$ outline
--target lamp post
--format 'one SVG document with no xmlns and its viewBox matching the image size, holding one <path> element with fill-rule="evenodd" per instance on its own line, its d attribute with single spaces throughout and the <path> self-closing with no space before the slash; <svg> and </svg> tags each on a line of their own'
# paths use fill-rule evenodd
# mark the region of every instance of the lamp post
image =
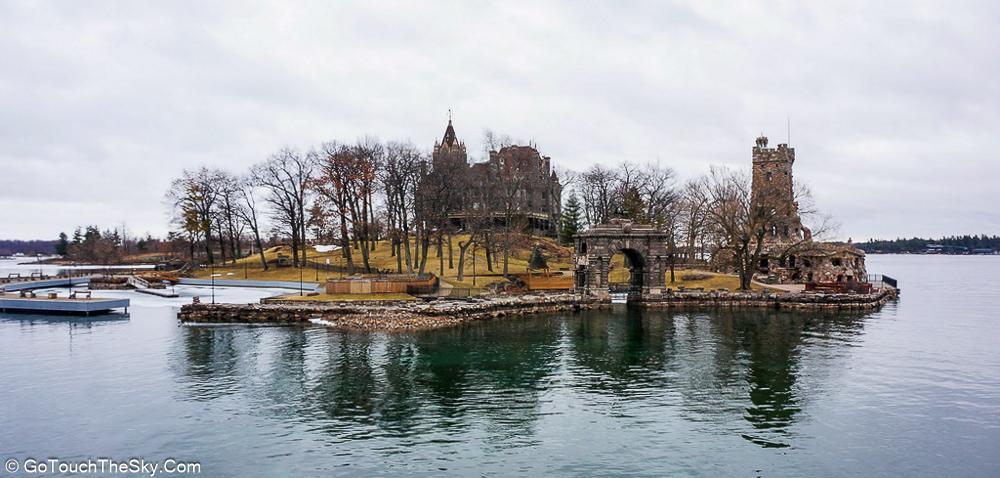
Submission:
<svg viewBox="0 0 1000 478">
<path fill-rule="evenodd" d="M 211 275 L 211 290 L 212 302 L 211 302 L 214 306 L 215 302 L 215 278 L 219 276 L 221 276 L 221 274 L 217 274 L 213 273 Z"/>
<path fill-rule="evenodd" d="M 475 287 L 476 283 L 476 254 L 478 243 L 479 242 L 474 242 L 473 247 L 473 255 L 472 259 L 473 265 L 473 284 Z"/>
<path fill-rule="evenodd" d="M 215 304 L 215 278 L 223 275 L 224 274 L 215 273 L 211 274 L 212 284 L 211 289 L 212 287 L 212 304 Z M 232 276 L 235 274 L 231 272 L 229 272 L 224 275 L 228 276 Z"/>
<path fill-rule="evenodd" d="M 300 274 L 300 279 L 299 283 L 300 287 L 300 296 L 304 296 L 303 289 L 303 266 L 299 266 Z"/>
</svg>

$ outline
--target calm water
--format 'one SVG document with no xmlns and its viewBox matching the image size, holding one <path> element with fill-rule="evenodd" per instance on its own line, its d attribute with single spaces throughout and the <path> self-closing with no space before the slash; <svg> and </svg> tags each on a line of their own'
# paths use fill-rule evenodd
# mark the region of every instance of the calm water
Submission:
<svg viewBox="0 0 1000 478">
<path fill-rule="evenodd" d="M 482 323 L 462 329 L 409 334 L 341 333 L 318 327 L 178 327 L 171 304 L 151 297 L 134 302 L 131 317 L 89 321 L 14 315 L 0 317 L 0 459 L 30 457 L 179 459 L 202 462 L 204 476 L 427 475 L 505 475 L 884 476 L 1000 476 L 1000 257 L 870 256 L 870 270 L 898 277 L 904 292 L 901 301 L 873 314 L 776 313 L 769 311 L 731 313 L 603 312 Z M 251 302 L 266 292 L 223 291 L 226 300 Z"/>
</svg>

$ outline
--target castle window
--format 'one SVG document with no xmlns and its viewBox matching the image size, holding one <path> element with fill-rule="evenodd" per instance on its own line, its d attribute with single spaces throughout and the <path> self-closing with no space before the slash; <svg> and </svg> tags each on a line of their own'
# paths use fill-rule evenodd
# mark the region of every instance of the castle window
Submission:
<svg viewBox="0 0 1000 478">
<path fill-rule="evenodd" d="M 773 176 L 773 173 L 771 172 L 767 172 L 766 177 L 767 181 L 771 181 Z"/>
<path fill-rule="evenodd" d="M 842 262 L 840 258 L 833 258 L 832 261 L 832 265 L 836 267 L 838 267 L 842 265 Z"/>
</svg>

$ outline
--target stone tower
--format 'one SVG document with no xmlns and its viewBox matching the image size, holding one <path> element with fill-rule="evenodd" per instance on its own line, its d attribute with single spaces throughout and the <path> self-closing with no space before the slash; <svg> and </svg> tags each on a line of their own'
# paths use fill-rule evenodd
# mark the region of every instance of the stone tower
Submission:
<svg viewBox="0 0 1000 478">
<path fill-rule="evenodd" d="M 752 151 L 752 203 L 769 211 L 770 224 L 766 226 L 765 241 L 771 243 L 793 242 L 810 239 L 811 232 L 802 225 L 794 192 L 792 171 L 795 158 L 795 150 L 786 144 L 780 144 L 775 148 L 768 148 L 768 138 L 762 135 L 756 139 L 756 144 Z"/>
</svg>

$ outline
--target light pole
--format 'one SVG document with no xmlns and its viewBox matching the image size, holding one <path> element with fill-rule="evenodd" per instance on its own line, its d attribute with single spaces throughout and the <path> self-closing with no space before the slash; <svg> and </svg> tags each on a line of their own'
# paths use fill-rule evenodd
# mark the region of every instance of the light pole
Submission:
<svg viewBox="0 0 1000 478">
<path fill-rule="evenodd" d="M 215 273 L 211 274 L 212 284 L 212 304 L 215 304 L 215 278 L 223 275 L 224 274 Z M 229 272 L 224 275 L 228 276 L 233 276 L 234 274 L 233 272 Z"/>
<path fill-rule="evenodd" d="M 303 289 L 303 266 L 299 266 L 300 274 L 300 296 L 304 296 Z"/>
<path fill-rule="evenodd" d="M 211 290 L 212 302 L 211 302 L 214 306 L 215 302 L 215 278 L 219 276 L 221 276 L 221 274 L 217 274 L 213 273 L 211 275 Z"/>
<path fill-rule="evenodd" d="M 476 254 L 478 243 L 474 241 L 473 248 L 473 258 L 472 256 L 473 264 L 473 284 L 475 287 L 476 283 Z"/>
</svg>

